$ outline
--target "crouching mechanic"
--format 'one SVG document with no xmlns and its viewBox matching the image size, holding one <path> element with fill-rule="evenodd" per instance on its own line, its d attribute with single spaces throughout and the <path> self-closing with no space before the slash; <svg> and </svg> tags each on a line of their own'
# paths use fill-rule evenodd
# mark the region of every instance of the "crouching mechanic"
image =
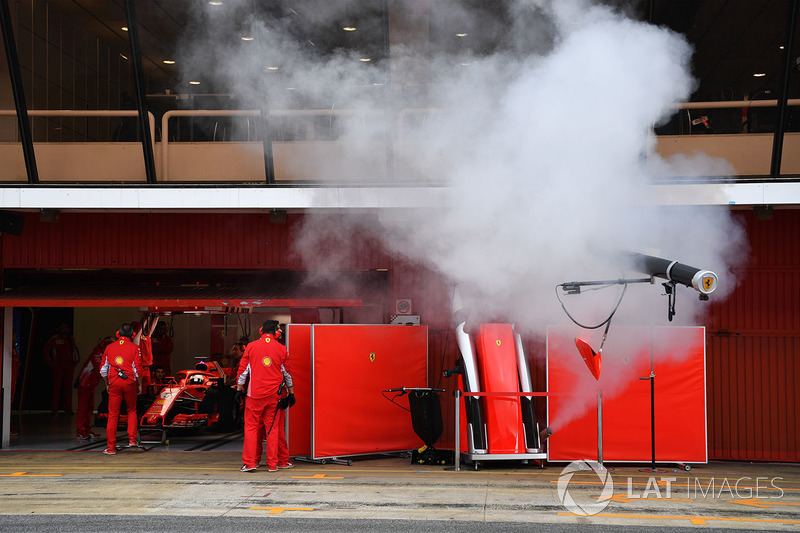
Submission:
<svg viewBox="0 0 800 533">
<path fill-rule="evenodd" d="M 247 345 L 239 365 L 237 384 L 237 391 L 243 391 L 245 382 L 249 379 L 244 417 L 244 426 L 243 465 L 240 471 L 247 472 L 257 470 L 260 460 L 260 440 L 263 434 L 259 429 L 263 427 L 266 431 L 266 462 L 270 472 L 276 472 L 279 466 L 277 454 L 279 430 L 272 430 L 277 422 L 278 414 L 279 387 L 284 380 L 283 369 L 291 376 L 290 360 L 286 347 L 277 341 L 280 331 L 278 320 L 267 320 L 259 330 L 261 337 Z"/>
<path fill-rule="evenodd" d="M 100 373 L 108 390 L 108 401 L 107 446 L 103 453 L 109 455 L 116 455 L 116 434 L 122 399 L 125 399 L 127 410 L 127 428 L 129 447 L 137 446 L 137 396 L 142 390 L 142 380 L 140 372 L 142 368 L 141 354 L 138 346 L 132 340 L 134 332 L 130 324 L 126 323 L 121 325 L 117 335 L 117 340 L 108 345 L 104 351 Z"/>
</svg>

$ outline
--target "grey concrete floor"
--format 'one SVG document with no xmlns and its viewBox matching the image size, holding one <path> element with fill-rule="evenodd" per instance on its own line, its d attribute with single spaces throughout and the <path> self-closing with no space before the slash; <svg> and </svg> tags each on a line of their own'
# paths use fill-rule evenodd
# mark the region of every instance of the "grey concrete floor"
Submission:
<svg viewBox="0 0 800 533">
<path fill-rule="evenodd" d="M 263 468 L 251 473 L 239 473 L 240 453 L 239 452 L 124 451 L 109 457 L 97 451 L 6 451 L 0 454 L 0 515 L 47 514 L 239 517 L 296 517 L 305 519 L 409 520 L 642 526 L 796 530 L 800 527 L 800 467 L 793 465 L 715 463 L 695 468 L 691 471 L 641 472 L 640 466 L 611 466 L 613 493 L 605 508 L 590 516 L 581 516 L 569 510 L 557 490 L 563 465 L 534 466 L 511 463 L 489 463 L 480 469 L 456 472 L 440 467 L 412 465 L 408 459 L 389 457 L 356 458 L 351 466 L 297 462 L 293 469 L 270 473 Z M 572 500 L 585 508 L 597 503 L 604 484 L 592 470 L 574 473 L 566 488 Z"/>
<path fill-rule="evenodd" d="M 89 523 L 102 517 L 116 517 L 107 530 L 127 529 L 125 517 L 143 517 L 157 529 L 155 518 L 186 518 L 184 530 L 211 531 L 201 524 L 190 526 L 190 519 L 277 520 L 274 530 L 289 530 L 286 520 L 295 520 L 297 526 L 310 523 L 323 532 L 337 530 L 331 524 L 353 523 L 355 530 L 405 530 L 450 530 L 446 524 L 472 524 L 461 530 L 534 530 L 533 524 L 549 524 L 553 530 L 606 529 L 617 531 L 643 527 L 797 531 L 800 527 L 800 465 L 726 462 L 697 465 L 689 472 L 667 464 L 652 473 L 646 465 L 608 464 L 603 478 L 589 467 L 565 474 L 565 464 L 524 464 L 518 461 L 486 462 L 476 471 L 468 465 L 460 472 L 440 466 L 413 465 L 408 458 L 384 456 L 355 457 L 351 466 L 296 461 L 294 468 L 270 474 L 265 467 L 251 473 L 241 473 L 241 434 L 194 434 L 172 439 L 169 445 L 121 452 L 114 456 L 103 455 L 104 439 L 88 443 L 75 440 L 70 416 L 47 417 L 48 432 L 32 423 L 21 426 L 22 435 L 13 438 L 11 448 L 0 451 L 0 530 L 42 530 L 40 521 L 66 527 L 83 515 Z"/>
</svg>

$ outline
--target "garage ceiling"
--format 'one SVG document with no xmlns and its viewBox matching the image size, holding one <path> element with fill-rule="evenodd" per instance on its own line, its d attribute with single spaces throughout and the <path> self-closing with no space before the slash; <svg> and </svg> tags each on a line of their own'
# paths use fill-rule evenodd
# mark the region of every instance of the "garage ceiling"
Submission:
<svg viewBox="0 0 800 533">
<path fill-rule="evenodd" d="M 642 20 L 669 27 L 685 35 L 695 48 L 693 70 L 698 82 L 694 100 L 740 99 L 768 87 L 778 89 L 788 18 L 793 0 L 747 1 L 712 0 L 607 0 L 612 4 Z M 240 24 L 245 25 L 255 19 L 263 20 L 266 26 L 280 28 L 300 43 L 311 43 L 321 55 L 337 49 L 351 50 L 382 57 L 384 46 L 382 12 L 384 4 L 382 0 L 342 1 L 332 5 L 328 0 L 227 0 L 216 7 L 220 10 L 237 8 L 243 14 Z M 503 47 L 506 34 L 503 29 L 511 17 L 508 0 L 406 0 L 405 7 L 418 24 L 426 24 L 431 53 L 458 53 L 452 46 L 461 46 L 488 52 Z M 180 64 L 166 65 L 164 59 L 180 61 L 180 42 L 192 33 L 202 34 L 204 25 L 218 24 L 207 8 L 202 16 L 195 14 L 198 6 L 207 7 L 205 0 L 136 0 L 136 7 L 144 64 L 151 79 L 149 92 L 181 91 Z M 126 25 L 123 0 L 62 0 L 51 3 L 101 38 L 127 46 L 127 35 L 121 28 Z M 482 24 L 469 26 L 470 37 L 453 45 L 453 39 L 446 39 L 460 23 L 456 14 L 470 11 L 479 15 Z M 798 97 L 798 71 L 795 67 L 792 74 L 792 95 Z M 349 33 L 341 30 L 344 24 L 357 25 L 359 31 Z M 401 30 L 419 35 L 419 27 L 409 26 Z M 217 93 L 233 92 L 231 87 L 214 87 Z M 228 38 L 235 40 L 241 37 L 233 30 Z M 790 57 L 800 56 L 795 45 Z M 220 43 L 208 42 L 209 51 Z M 399 26 L 392 26 L 392 32 L 401 31 Z M 403 39 L 393 34 L 392 42 Z M 800 22 L 795 20 L 795 33 Z M 542 35 L 530 37 L 541 40 Z"/>
</svg>

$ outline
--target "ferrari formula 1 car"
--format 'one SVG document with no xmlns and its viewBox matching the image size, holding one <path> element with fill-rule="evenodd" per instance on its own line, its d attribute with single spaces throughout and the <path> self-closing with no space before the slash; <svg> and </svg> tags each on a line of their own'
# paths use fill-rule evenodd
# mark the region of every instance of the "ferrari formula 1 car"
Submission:
<svg viewBox="0 0 800 533">
<path fill-rule="evenodd" d="M 201 361 L 191 370 L 178 371 L 175 376 L 166 378 L 166 384 L 151 384 L 146 392 L 138 397 L 137 411 L 139 420 L 139 430 L 154 430 L 162 432 L 173 429 L 206 428 L 222 432 L 233 431 L 241 426 L 243 408 L 235 398 L 235 389 L 225 385 L 227 375 L 218 361 Z M 95 426 L 105 426 L 108 415 L 107 394 L 104 390 L 95 421 Z M 125 427 L 126 411 L 123 400 L 119 423 L 120 427 Z"/>
<path fill-rule="evenodd" d="M 140 418 L 139 425 L 141 430 L 153 429 L 157 430 L 179 428 L 211 428 L 220 431 L 231 431 L 237 429 L 241 421 L 241 407 L 235 398 L 235 390 L 224 385 L 227 377 L 222 367 L 217 361 L 197 362 L 194 370 L 181 370 L 162 387 L 149 407 Z"/>
</svg>

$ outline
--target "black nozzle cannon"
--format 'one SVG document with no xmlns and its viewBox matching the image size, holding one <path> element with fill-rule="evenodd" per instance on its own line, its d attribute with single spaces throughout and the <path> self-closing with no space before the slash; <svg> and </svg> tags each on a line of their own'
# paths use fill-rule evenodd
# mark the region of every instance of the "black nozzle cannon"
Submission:
<svg viewBox="0 0 800 533">
<path fill-rule="evenodd" d="M 550 426 L 547 427 L 540 431 L 539 438 L 540 436 L 540 442 L 543 442 L 549 438 L 554 432 L 554 431 Z"/>
<path fill-rule="evenodd" d="M 717 288 L 718 282 L 717 276 L 714 272 L 690 266 L 671 260 L 643 254 L 632 254 L 632 261 L 636 268 L 652 277 L 659 277 L 697 290 L 702 296 L 710 294 Z"/>
</svg>

